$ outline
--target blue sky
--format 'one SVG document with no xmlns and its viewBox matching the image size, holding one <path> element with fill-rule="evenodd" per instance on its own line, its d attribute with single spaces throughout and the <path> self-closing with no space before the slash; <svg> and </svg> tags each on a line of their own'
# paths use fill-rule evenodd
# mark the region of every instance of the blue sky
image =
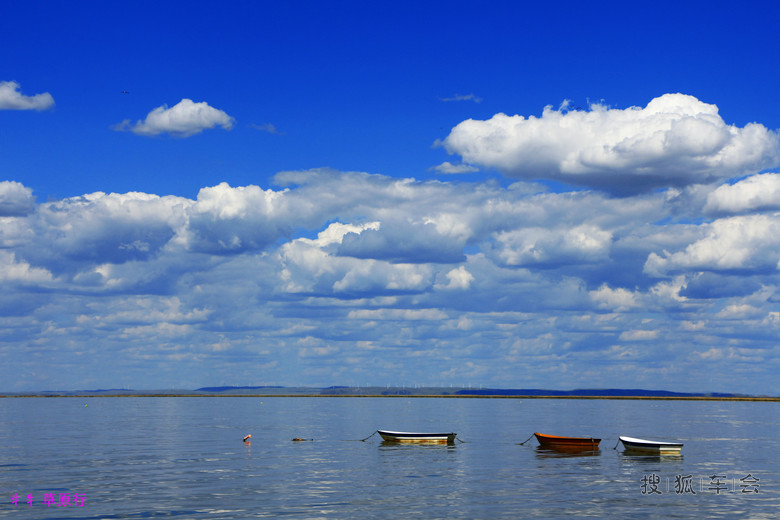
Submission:
<svg viewBox="0 0 780 520">
<path fill-rule="evenodd" d="M 368 3 L 250 2 L 16 3 L 4 7 L 0 30 L 0 391 L 101 388 L 190 388 L 219 385 L 469 385 L 556 388 L 630 387 L 778 394 L 780 302 L 780 106 L 777 102 L 777 7 L 757 3 L 689 2 L 618 3 L 420 2 Z"/>
</svg>

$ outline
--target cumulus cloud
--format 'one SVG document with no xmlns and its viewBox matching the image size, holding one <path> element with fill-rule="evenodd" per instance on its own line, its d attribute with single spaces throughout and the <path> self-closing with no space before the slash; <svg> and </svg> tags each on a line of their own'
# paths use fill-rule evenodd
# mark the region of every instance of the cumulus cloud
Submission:
<svg viewBox="0 0 780 520">
<path fill-rule="evenodd" d="M 391 294 L 401 292 L 418 292 L 426 289 L 432 284 L 433 272 L 431 266 L 343 257 L 331 254 L 342 242 L 347 235 L 373 231 L 378 226 L 374 223 L 363 226 L 347 226 L 335 222 L 319 234 L 317 239 L 300 238 L 283 245 L 280 252 L 283 267 L 282 276 L 288 282 L 286 288 L 287 292 L 325 294 L 350 298 L 363 296 L 367 294 Z"/>
<path fill-rule="evenodd" d="M 234 123 L 234 119 L 223 111 L 210 106 L 205 102 L 194 102 L 190 99 L 185 98 L 171 108 L 166 105 L 158 107 L 151 111 L 143 121 L 138 121 L 132 125 L 129 119 L 112 127 L 119 131 L 128 130 L 138 135 L 151 136 L 167 133 L 179 137 L 188 137 L 199 133 L 205 130 L 220 126 L 226 130 L 230 130 Z"/>
<path fill-rule="evenodd" d="M 34 225 L 32 225 L 29 218 L 19 217 L 0 217 L 0 249 L 5 248 L 12 248 L 22 246 L 33 243 L 36 237 L 36 230 Z"/>
<path fill-rule="evenodd" d="M 361 258 L 371 258 L 400 263 L 456 263 L 465 260 L 463 252 L 464 240 L 441 233 L 433 223 L 403 221 L 389 219 L 380 227 L 360 232 L 347 234 L 342 241 L 337 251 L 339 255 Z"/>
<path fill-rule="evenodd" d="M 264 190 L 257 186 L 233 187 L 224 182 L 216 186 L 201 189 L 198 194 L 196 203 L 191 207 L 186 235 L 187 247 L 194 251 L 205 252 L 216 254 L 233 254 L 262 249 L 288 233 L 294 225 L 285 200 L 285 191 L 277 192 L 270 189 Z"/>
<path fill-rule="evenodd" d="M 561 263 L 594 263 L 608 258 L 612 239 L 611 233 L 604 231 L 593 225 L 581 225 L 575 227 L 559 229 L 535 228 L 531 227 L 498 233 L 496 238 L 497 244 L 496 255 L 504 265 L 514 266 L 531 265 L 553 265 Z"/>
<path fill-rule="evenodd" d="M 54 271 L 78 270 L 88 266 L 91 271 L 95 265 L 107 263 L 118 264 L 135 260 L 147 260 L 152 258 L 180 232 L 185 222 L 185 209 L 191 202 L 177 197 L 162 197 L 142 193 L 108 194 L 99 192 L 44 204 L 39 209 L 34 220 L 28 224 L 34 226 L 35 238 L 43 243 L 32 246 L 27 254 L 41 264 Z"/>
<path fill-rule="evenodd" d="M 592 299 L 600 308 L 617 311 L 625 311 L 637 306 L 638 302 L 634 293 L 624 288 L 620 288 L 614 289 L 610 287 L 605 283 L 598 289 L 590 293 Z"/>
<path fill-rule="evenodd" d="M 351 263 L 343 272 L 343 276 L 332 285 L 333 291 L 337 294 L 349 297 L 353 295 L 363 296 L 369 294 L 419 293 L 429 289 L 432 285 L 433 275 L 433 269 L 428 265 L 394 264 L 369 260 L 367 261 Z"/>
<path fill-rule="evenodd" d="M 38 94 L 31 96 L 23 95 L 20 91 L 20 84 L 14 81 L 0 81 L 0 110 L 35 110 L 40 111 L 49 109 L 54 106 L 54 99 L 48 92 Z"/>
<path fill-rule="evenodd" d="M 760 210 L 775 210 L 780 209 L 780 175 L 773 173 L 768 173 L 751 176 L 732 185 L 728 184 L 720 186 L 708 195 L 704 209 L 707 213 L 741 213 Z"/>
<path fill-rule="evenodd" d="M 474 276 L 467 270 L 465 266 L 462 265 L 457 268 L 450 270 L 445 276 L 448 281 L 447 285 L 437 285 L 437 288 L 463 290 L 468 289 L 474 280 Z"/>
<path fill-rule="evenodd" d="M 44 269 L 33 267 L 28 263 L 24 261 L 19 261 L 14 253 L 0 250 L 0 282 L 6 283 L 10 282 L 21 283 L 42 283 L 51 281 L 53 277 L 50 272 Z"/>
<path fill-rule="evenodd" d="M 31 189 L 18 182 L 12 181 L 0 181 L 0 217 L 9 216 L 21 216 L 26 215 L 34 211 L 35 203 L 35 199 Z"/>
<path fill-rule="evenodd" d="M 654 99 L 643 108 L 633 107 L 621 110 L 594 103 L 588 111 L 545 108 L 541 117 L 497 114 L 487 121 L 469 120 L 459 123 L 441 143 L 449 153 L 460 155 L 464 162 L 498 170 L 511 177 L 526 179 L 547 179 L 605 190 L 615 194 L 629 195 L 666 187 L 683 187 L 698 184 L 708 184 L 774 166 L 780 161 L 780 137 L 757 122 L 741 128 L 725 124 L 716 107 L 684 94 L 667 94 Z"/>
<path fill-rule="evenodd" d="M 660 276 L 679 271 L 764 271 L 777 269 L 780 258 L 780 215 L 750 215 L 720 219 L 705 227 L 706 233 L 704 237 L 686 246 L 684 250 L 672 253 L 666 252 L 661 254 L 651 253 L 647 259 L 644 269 L 649 275 Z"/>
</svg>

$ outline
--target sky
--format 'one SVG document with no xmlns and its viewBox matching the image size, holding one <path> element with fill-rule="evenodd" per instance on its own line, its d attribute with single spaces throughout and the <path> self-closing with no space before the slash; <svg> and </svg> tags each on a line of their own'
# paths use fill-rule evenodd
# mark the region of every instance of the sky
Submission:
<svg viewBox="0 0 780 520">
<path fill-rule="evenodd" d="M 0 33 L 0 391 L 197 388 L 207 386 L 477 386 L 495 388 L 631 388 L 780 395 L 780 122 L 777 21 L 780 7 L 762 2 L 414 2 L 141 2 L 14 2 L 2 7 Z"/>
</svg>

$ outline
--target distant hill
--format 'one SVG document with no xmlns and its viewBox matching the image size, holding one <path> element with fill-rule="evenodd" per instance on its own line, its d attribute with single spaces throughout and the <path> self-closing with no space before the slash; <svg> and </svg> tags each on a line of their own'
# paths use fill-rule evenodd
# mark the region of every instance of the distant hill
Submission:
<svg viewBox="0 0 780 520">
<path fill-rule="evenodd" d="M 744 395 L 727 393 L 688 393 L 658 390 L 634 389 L 578 389 L 565 391 L 559 390 L 531 389 L 462 389 L 457 391 L 455 395 L 506 396 L 516 396 L 575 397 L 591 396 L 596 397 L 676 397 L 680 398 L 691 397 L 711 397 L 715 398 L 744 397 Z"/>
<path fill-rule="evenodd" d="M 272 388 L 276 389 L 285 388 L 281 386 L 221 386 L 217 387 L 204 387 L 196 389 L 197 392 L 223 392 L 239 390 L 246 390 L 267 389 Z"/>
<path fill-rule="evenodd" d="M 243 396 L 327 396 L 354 397 L 379 396 L 392 397 L 517 397 L 540 398 L 601 398 L 716 399 L 777 399 L 773 397 L 729 393 L 697 393 L 639 389 L 583 389 L 565 390 L 435 387 L 407 387 L 379 386 L 357 387 L 344 386 L 314 387 L 288 387 L 273 385 L 261 386 L 226 386 L 202 387 L 194 390 L 180 389 L 147 390 L 113 389 L 62 391 L 16 392 L 0 392 L 0 397 L 57 397 L 80 396 L 90 397 L 111 396 Z"/>
</svg>

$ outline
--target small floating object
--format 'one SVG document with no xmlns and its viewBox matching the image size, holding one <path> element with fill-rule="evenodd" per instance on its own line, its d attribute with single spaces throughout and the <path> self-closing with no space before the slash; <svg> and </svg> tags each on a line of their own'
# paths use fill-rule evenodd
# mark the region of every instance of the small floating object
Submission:
<svg viewBox="0 0 780 520">
<path fill-rule="evenodd" d="M 248 442 L 250 438 L 251 440 L 252 435 L 251 434 L 247 435 L 243 438 L 243 442 Z"/>
<path fill-rule="evenodd" d="M 640 439 L 630 437 L 620 436 L 619 439 L 623 444 L 626 451 L 630 453 L 661 454 L 679 454 L 683 445 L 682 443 L 677 443 Z"/>
<path fill-rule="evenodd" d="M 376 430 L 385 442 L 408 443 L 424 443 L 447 444 L 453 444 L 457 433 L 434 433 L 412 432 L 405 432 L 381 430 Z"/>
<path fill-rule="evenodd" d="M 540 447 L 562 451 L 573 451 L 598 450 L 601 439 L 588 437 L 573 437 L 549 435 L 538 433 L 534 433 L 540 445 Z"/>
<path fill-rule="evenodd" d="M 307 439 L 296 437 L 290 440 L 297 442 L 310 441 L 314 439 Z"/>
</svg>

